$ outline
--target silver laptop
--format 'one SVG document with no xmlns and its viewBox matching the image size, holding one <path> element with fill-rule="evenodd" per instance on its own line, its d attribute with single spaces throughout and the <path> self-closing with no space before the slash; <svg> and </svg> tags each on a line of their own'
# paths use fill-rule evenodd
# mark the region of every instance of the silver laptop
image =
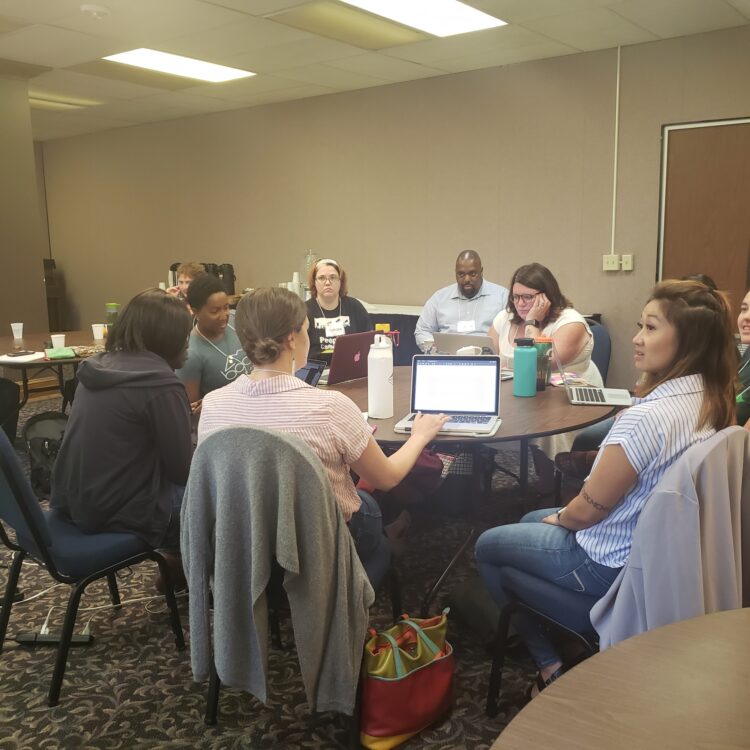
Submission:
<svg viewBox="0 0 750 750">
<path fill-rule="evenodd" d="M 567 394 L 571 403 L 577 405 L 597 405 L 632 406 L 632 395 L 625 389 L 604 388 L 593 386 L 572 385 L 566 375 L 558 354 L 553 343 L 552 351 L 556 366 L 560 374 Z"/>
<path fill-rule="evenodd" d="M 393 431 L 400 433 L 410 432 L 417 412 L 434 414 L 443 413 L 452 417 L 440 431 L 440 435 L 471 436 L 491 436 L 497 431 L 501 423 L 499 416 L 500 382 L 500 358 L 496 356 L 470 356 L 414 355 L 412 367 L 411 398 L 411 413 L 397 423 Z"/>
<path fill-rule="evenodd" d="M 433 332 L 433 338 L 435 347 L 438 354 L 446 354 L 455 355 L 459 349 L 468 346 L 477 346 L 482 348 L 484 354 L 494 355 L 491 338 L 487 335 L 478 335 L 460 333 L 446 332 Z"/>
</svg>

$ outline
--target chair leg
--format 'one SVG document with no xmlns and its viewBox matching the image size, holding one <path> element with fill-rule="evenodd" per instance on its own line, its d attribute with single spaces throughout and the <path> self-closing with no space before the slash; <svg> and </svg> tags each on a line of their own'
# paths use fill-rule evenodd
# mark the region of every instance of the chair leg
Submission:
<svg viewBox="0 0 750 750">
<path fill-rule="evenodd" d="M 111 600 L 115 608 L 120 609 L 121 607 L 121 601 L 120 599 L 117 581 L 115 573 L 110 573 L 107 577 L 107 579 L 110 595 Z"/>
<path fill-rule="evenodd" d="M 171 575 L 167 564 L 163 556 L 154 550 L 150 558 L 157 562 L 162 580 L 164 583 L 164 594 L 166 603 L 169 611 L 170 623 L 175 639 L 176 647 L 178 651 L 182 651 L 186 648 L 181 621 L 174 592 L 174 588 Z"/>
<path fill-rule="evenodd" d="M 7 630 L 12 606 L 16 592 L 21 569 L 23 561 L 26 555 L 26 551 L 20 550 L 15 553 L 9 570 L 5 593 L 0 612 L 0 652 L 2 652 L 3 644 Z"/>
<path fill-rule="evenodd" d="M 61 687 L 66 667 L 67 657 L 74 629 L 79 603 L 88 581 L 82 581 L 72 589 L 65 615 L 61 632 L 59 645 L 48 697 L 48 705 L 52 707 L 58 705 Z"/>
<path fill-rule="evenodd" d="M 509 628 L 512 614 L 515 608 L 513 604 L 508 604 L 502 610 L 499 619 L 495 641 L 493 648 L 493 658 L 487 695 L 485 712 L 488 717 L 493 718 L 498 714 L 498 699 L 501 687 L 502 675 L 506 653 Z"/>
<path fill-rule="evenodd" d="M 212 657 L 210 667 L 210 674 L 207 697 L 206 714 L 205 712 L 204 723 L 210 726 L 216 725 L 217 721 L 218 705 L 221 683 L 216 669 L 214 661 Z"/>
</svg>

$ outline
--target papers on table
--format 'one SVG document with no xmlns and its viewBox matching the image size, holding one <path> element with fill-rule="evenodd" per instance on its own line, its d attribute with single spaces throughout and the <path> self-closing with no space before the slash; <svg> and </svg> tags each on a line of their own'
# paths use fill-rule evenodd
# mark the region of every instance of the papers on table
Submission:
<svg viewBox="0 0 750 750">
<path fill-rule="evenodd" d="M 30 362 L 46 358 L 44 352 L 34 352 L 30 354 L 18 356 L 9 356 L 8 354 L 0 355 L 0 363 L 7 363 L 9 364 Z"/>
</svg>

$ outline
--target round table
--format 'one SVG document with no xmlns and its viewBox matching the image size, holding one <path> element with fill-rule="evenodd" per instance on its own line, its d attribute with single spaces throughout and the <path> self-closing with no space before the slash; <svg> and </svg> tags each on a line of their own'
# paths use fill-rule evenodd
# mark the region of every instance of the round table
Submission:
<svg viewBox="0 0 750 750">
<path fill-rule="evenodd" d="M 561 750 L 680 750 L 687 748 L 750 748 L 750 609 L 746 608 L 697 617 L 653 630 L 622 642 L 590 658 L 564 675 L 524 708 L 505 729 L 492 746 L 492 750 L 537 750 L 542 747 Z"/>
<path fill-rule="evenodd" d="M 462 443 L 467 445 L 513 441 L 521 441 L 520 462 L 520 482 L 522 496 L 527 492 L 528 462 L 528 443 L 532 439 L 547 435 L 577 430 L 599 422 L 611 416 L 617 411 L 617 407 L 572 405 L 562 387 L 550 387 L 531 398 L 513 397 L 512 380 L 501 382 L 500 407 L 501 426 L 495 435 L 474 437 L 440 436 L 434 442 Z M 411 366 L 394 367 L 394 417 L 389 419 L 369 419 L 370 424 L 376 427 L 375 438 L 381 444 L 400 444 L 406 441 L 410 435 L 393 432 L 394 425 L 410 412 L 411 384 Z M 363 412 L 368 410 L 367 378 L 339 383 L 330 387 L 350 397 Z"/>
</svg>

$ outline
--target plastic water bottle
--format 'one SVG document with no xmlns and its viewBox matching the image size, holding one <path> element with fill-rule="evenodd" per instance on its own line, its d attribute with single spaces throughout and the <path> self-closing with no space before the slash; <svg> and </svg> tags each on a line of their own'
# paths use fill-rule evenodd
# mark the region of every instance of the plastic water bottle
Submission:
<svg viewBox="0 0 750 750">
<path fill-rule="evenodd" d="M 534 345 L 534 340 L 530 338 L 516 338 L 513 369 L 514 373 L 513 382 L 513 395 L 517 397 L 531 397 L 536 396 L 537 351 Z"/>
<path fill-rule="evenodd" d="M 394 413 L 393 400 L 393 361 L 392 344 L 388 335 L 376 334 L 368 355 L 368 416 L 375 419 L 385 419 L 392 418 Z"/>
</svg>

